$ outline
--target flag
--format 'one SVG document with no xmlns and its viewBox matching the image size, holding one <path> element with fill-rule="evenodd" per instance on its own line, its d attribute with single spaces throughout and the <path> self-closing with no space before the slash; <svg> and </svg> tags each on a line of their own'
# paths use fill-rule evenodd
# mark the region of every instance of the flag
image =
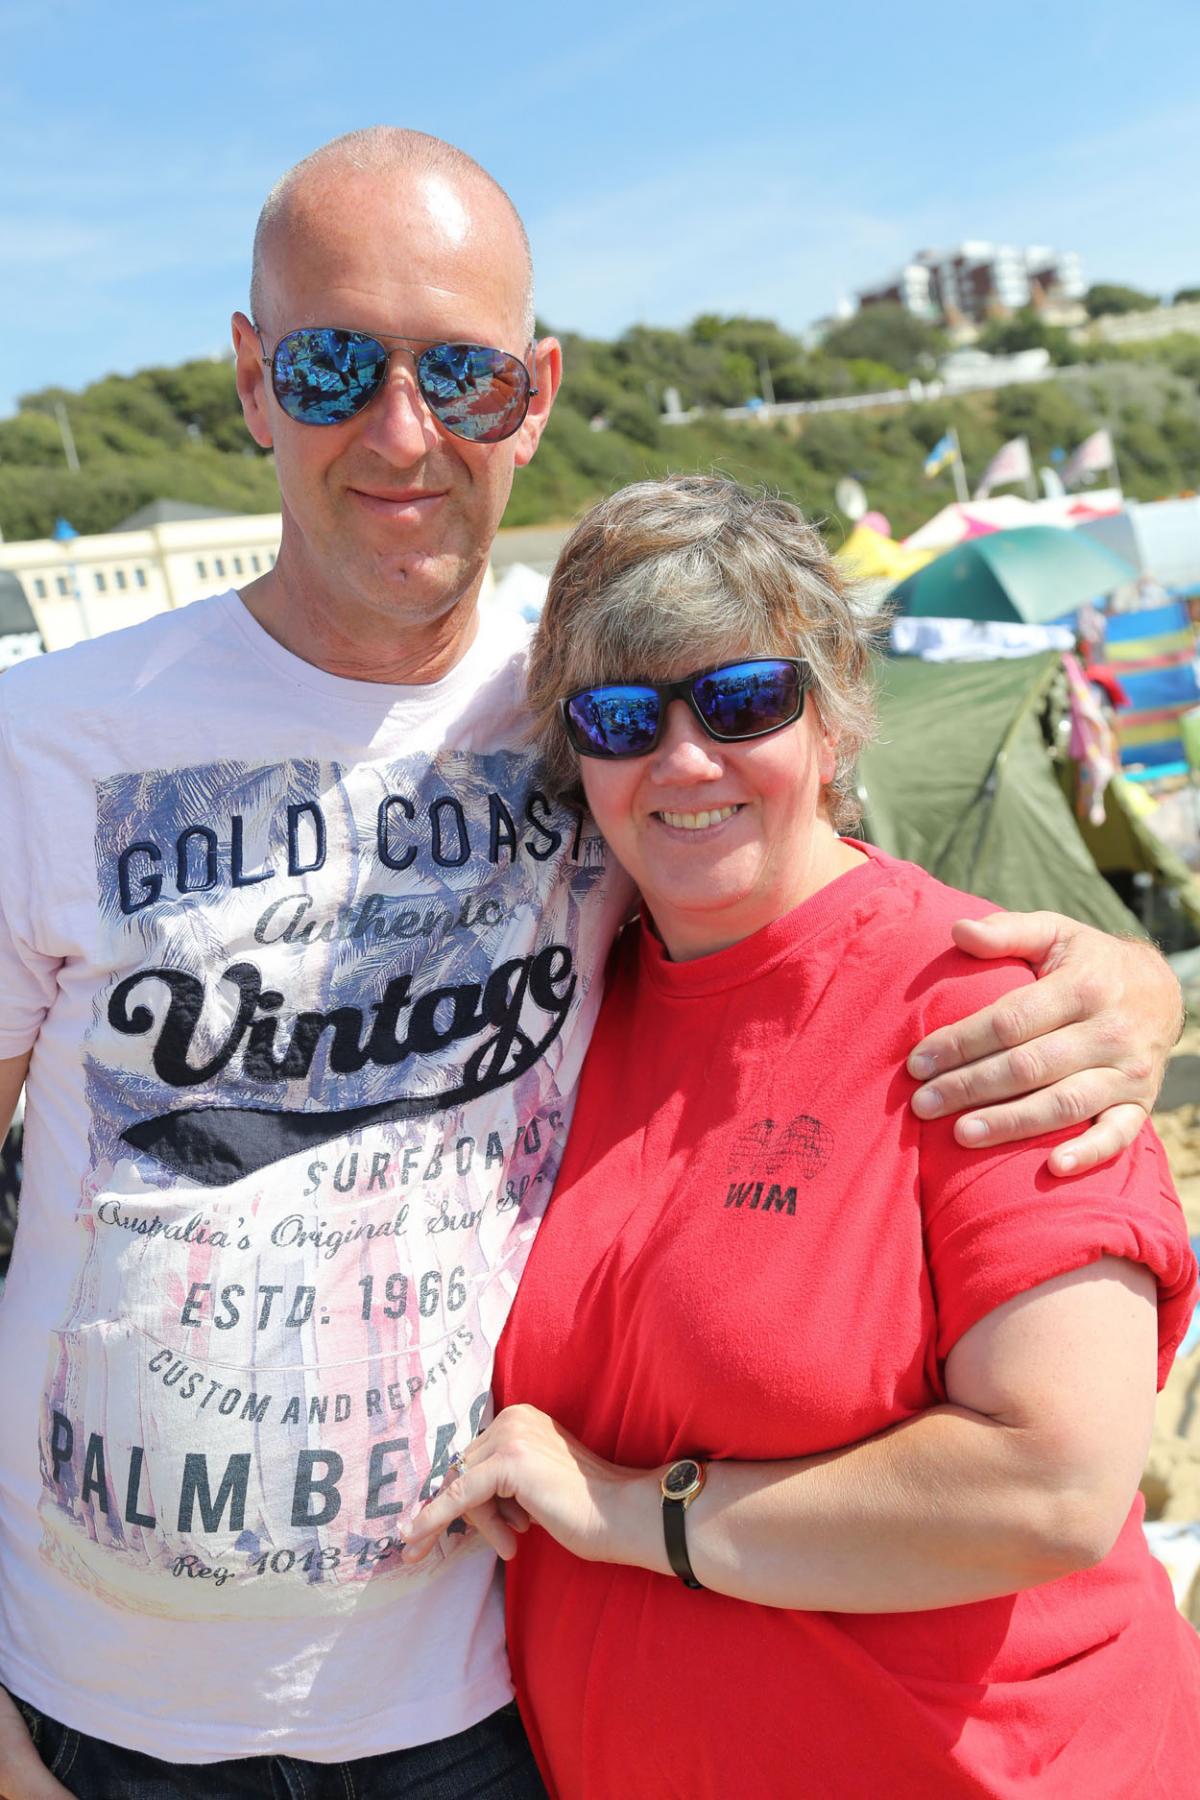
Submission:
<svg viewBox="0 0 1200 1800">
<path fill-rule="evenodd" d="M 71 523 L 63 517 L 58 517 L 55 521 L 52 534 L 54 539 L 60 542 L 69 542 L 79 535 Z"/>
<path fill-rule="evenodd" d="M 989 462 L 975 492 L 974 499 L 980 500 L 986 499 L 994 487 L 1010 483 L 1029 480 L 1032 476 L 1032 466 L 1028 440 L 1023 436 L 1005 443 Z"/>
<path fill-rule="evenodd" d="M 956 460 L 958 456 L 958 451 L 956 441 L 952 433 L 947 433 L 936 443 L 924 460 L 923 469 L 926 477 L 933 477 Z"/>
<path fill-rule="evenodd" d="M 1062 478 L 1065 485 L 1070 486 L 1076 483 L 1084 476 L 1115 467 L 1115 460 L 1111 437 L 1108 429 L 1101 429 L 1091 434 L 1074 450 L 1062 470 Z"/>
</svg>

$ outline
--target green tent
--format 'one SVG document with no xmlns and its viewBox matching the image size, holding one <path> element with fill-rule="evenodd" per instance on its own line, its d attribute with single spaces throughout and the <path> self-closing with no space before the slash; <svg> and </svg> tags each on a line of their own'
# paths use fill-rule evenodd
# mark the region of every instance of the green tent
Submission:
<svg viewBox="0 0 1200 1800">
<path fill-rule="evenodd" d="M 1073 788 L 1074 767 L 1053 747 L 1062 741 L 1055 727 L 1065 696 L 1060 657 L 1049 653 L 1020 659 L 965 663 L 931 663 L 912 658 L 889 658 L 884 667 L 879 736 L 860 758 L 859 775 L 866 838 L 888 852 L 919 864 L 946 883 L 1013 909 L 1051 909 L 1125 935 L 1143 930 L 1099 870 L 1092 845 L 1101 851 L 1103 834 L 1079 825 L 1067 792 Z M 1200 884 L 1139 820 L 1135 829 L 1123 804 L 1120 779 L 1108 790 L 1109 838 L 1119 838 L 1122 853 L 1113 868 L 1144 870 L 1174 893 L 1176 906 L 1200 933 Z"/>
<path fill-rule="evenodd" d="M 1135 578 L 1138 570 L 1106 547 L 1063 527 L 1035 525 L 994 532 L 966 540 L 941 554 L 894 587 L 889 598 L 898 613 L 921 617 L 1049 622 Z"/>
</svg>

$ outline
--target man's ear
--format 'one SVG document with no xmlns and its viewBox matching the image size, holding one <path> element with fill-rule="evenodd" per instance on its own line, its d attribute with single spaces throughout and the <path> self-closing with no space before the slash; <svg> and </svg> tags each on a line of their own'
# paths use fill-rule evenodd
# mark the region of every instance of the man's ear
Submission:
<svg viewBox="0 0 1200 1800">
<path fill-rule="evenodd" d="M 560 342 L 552 336 L 538 340 L 535 350 L 536 391 L 532 396 L 528 413 L 515 437 L 515 466 L 524 467 L 532 459 L 544 430 L 562 379 L 562 354 Z"/>
<path fill-rule="evenodd" d="M 235 312 L 232 317 L 232 335 L 235 354 L 236 385 L 246 425 L 254 441 L 264 449 L 272 447 L 273 435 L 267 409 L 265 372 L 262 343 L 250 320 L 244 313 Z"/>
</svg>

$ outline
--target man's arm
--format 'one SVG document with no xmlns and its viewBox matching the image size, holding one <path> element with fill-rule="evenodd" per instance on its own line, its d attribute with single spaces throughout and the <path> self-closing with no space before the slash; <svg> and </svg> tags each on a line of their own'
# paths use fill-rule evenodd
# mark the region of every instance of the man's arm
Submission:
<svg viewBox="0 0 1200 1800">
<path fill-rule="evenodd" d="M 31 1051 L 21 1056 L 0 1060 L 0 1137 L 6 1134 L 16 1108 L 28 1069 Z"/>
<path fill-rule="evenodd" d="M 32 1743 L 21 1715 L 6 1692 L 0 1687 L 0 1800 L 69 1800 L 69 1792 L 48 1773 Z M 0 1135 L 6 1133 L 16 1107 L 27 1072 L 30 1053 L 14 1058 L 0 1059 Z"/>
<path fill-rule="evenodd" d="M 941 1028 L 916 1045 L 908 1060 L 909 1073 L 925 1083 L 913 1096 L 912 1107 L 923 1119 L 963 1112 L 954 1129 L 957 1140 L 968 1147 L 1009 1142 L 1093 1120 L 1082 1135 L 1051 1150 L 1047 1167 L 1056 1175 L 1074 1174 L 1112 1158 L 1131 1143 L 1153 1107 L 1171 1050 L 1184 1026 L 1180 987 L 1162 956 L 1149 943 L 1120 939 L 1054 913 L 996 913 L 980 920 L 960 921 L 953 929 L 958 948 L 982 958 L 1017 956 L 1031 963 L 1040 979 L 957 1024 Z"/>
<path fill-rule="evenodd" d="M 22 1716 L 7 1693 L 0 1687 L 0 1800 L 70 1800 L 70 1793 L 47 1770 L 33 1745 Z"/>
</svg>

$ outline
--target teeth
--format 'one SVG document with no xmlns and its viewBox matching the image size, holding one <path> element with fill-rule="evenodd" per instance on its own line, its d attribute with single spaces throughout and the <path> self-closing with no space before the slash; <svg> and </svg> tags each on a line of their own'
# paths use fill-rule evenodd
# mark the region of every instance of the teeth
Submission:
<svg viewBox="0 0 1200 1800">
<path fill-rule="evenodd" d="M 697 812 L 674 812 L 662 811 L 659 816 L 671 827 L 688 830 L 702 830 L 730 818 L 739 810 L 737 806 L 732 805 L 720 809 Z"/>
</svg>

